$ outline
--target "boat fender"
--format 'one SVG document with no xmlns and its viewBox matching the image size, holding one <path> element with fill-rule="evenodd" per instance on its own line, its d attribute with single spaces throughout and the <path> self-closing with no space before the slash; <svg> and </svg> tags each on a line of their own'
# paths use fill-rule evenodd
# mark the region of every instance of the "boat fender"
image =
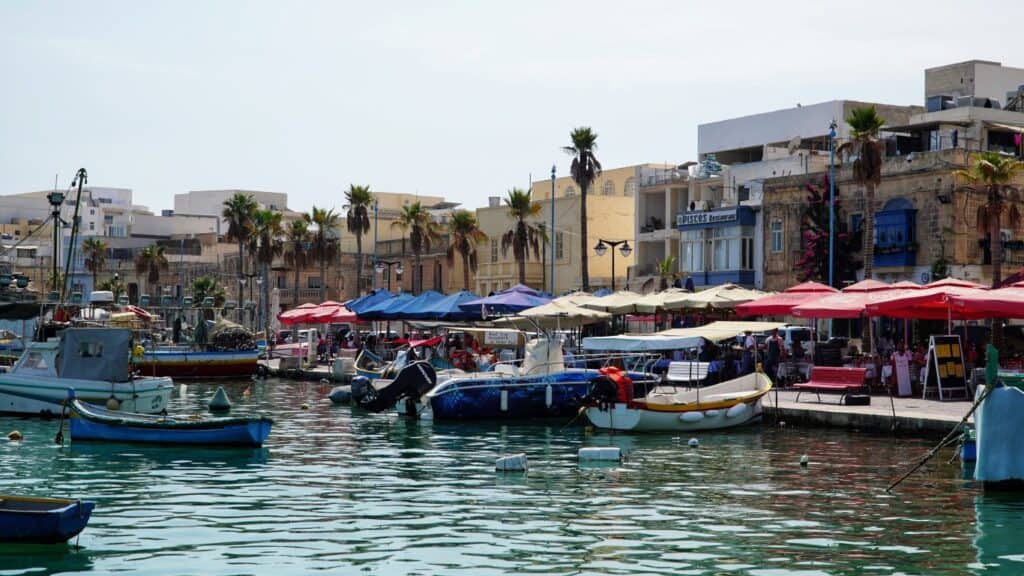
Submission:
<svg viewBox="0 0 1024 576">
<path fill-rule="evenodd" d="M 698 448 L 699 446 L 699 440 L 696 438 L 690 438 L 688 442 L 688 446 L 691 448 Z"/>
<path fill-rule="evenodd" d="M 495 470 L 503 472 L 524 472 L 528 470 L 528 461 L 525 453 L 520 453 L 520 454 L 505 456 L 497 459 L 495 465 Z"/>
<path fill-rule="evenodd" d="M 801 456 L 800 461 L 800 466 L 803 467 L 807 467 L 809 463 L 809 457 L 805 454 Z"/>
<path fill-rule="evenodd" d="M 218 387 L 213 397 L 207 406 L 211 412 L 221 412 L 231 410 L 231 403 L 223 387 Z"/>
<path fill-rule="evenodd" d="M 17 430 L 12 430 L 7 436 L 10 441 L 21 441 L 23 438 L 23 434 Z"/>
<path fill-rule="evenodd" d="M 337 386 L 332 389 L 329 394 L 329 398 L 333 404 L 348 404 L 352 398 L 351 386 Z"/>
<path fill-rule="evenodd" d="M 116 398 L 112 394 L 106 401 L 105 405 L 108 410 L 115 411 L 120 409 L 121 402 Z"/>
<path fill-rule="evenodd" d="M 712 418 L 719 416 L 721 410 L 713 409 L 712 410 L 708 410 L 704 412 L 705 417 Z"/>
<path fill-rule="evenodd" d="M 726 413 L 726 418 L 734 418 L 741 417 L 746 415 L 750 409 L 746 404 L 740 403 L 728 409 Z"/>
<path fill-rule="evenodd" d="M 256 371 L 256 375 L 260 378 L 267 378 L 269 375 L 269 369 L 267 365 L 263 364 L 257 364 Z"/>
<path fill-rule="evenodd" d="M 132 355 L 137 358 L 143 356 L 145 352 L 145 348 L 141 345 L 137 345 L 133 348 L 132 353 Z"/>
<path fill-rule="evenodd" d="M 698 422 L 704 419 L 704 414 L 699 411 L 691 411 L 682 413 L 679 417 L 679 420 L 683 422 L 689 423 L 693 423 Z"/>
</svg>

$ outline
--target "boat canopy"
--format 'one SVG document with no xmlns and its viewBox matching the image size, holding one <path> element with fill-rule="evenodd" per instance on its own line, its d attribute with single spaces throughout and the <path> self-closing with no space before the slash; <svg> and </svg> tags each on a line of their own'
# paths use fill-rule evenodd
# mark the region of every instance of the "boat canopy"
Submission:
<svg viewBox="0 0 1024 576">
<path fill-rule="evenodd" d="M 699 347 L 704 340 L 715 342 L 731 339 L 748 330 L 752 332 L 762 332 L 785 326 L 785 323 L 769 322 L 718 321 L 704 326 L 690 328 L 672 329 L 650 334 L 626 334 L 615 336 L 583 338 L 583 349 L 588 350 L 632 352 L 675 350 Z"/>
<path fill-rule="evenodd" d="M 112 382 L 125 382 L 130 379 L 128 358 L 130 353 L 131 331 L 126 329 L 104 328 L 71 328 L 62 332 L 60 338 L 60 351 L 57 357 L 58 373 L 63 377 L 72 377 L 79 379 Z"/>
</svg>

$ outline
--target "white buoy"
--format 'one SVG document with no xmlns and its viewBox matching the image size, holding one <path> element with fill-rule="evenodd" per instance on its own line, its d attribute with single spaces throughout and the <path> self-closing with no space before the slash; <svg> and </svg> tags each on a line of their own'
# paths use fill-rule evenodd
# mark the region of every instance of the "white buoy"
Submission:
<svg viewBox="0 0 1024 576">
<path fill-rule="evenodd" d="M 207 406 L 211 412 L 221 412 L 231 410 L 231 403 L 223 387 L 218 387 L 213 397 Z"/>
<path fill-rule="evenodd" d="M 7 436 L 9 440 L 14 441 L 19 441 L 23 439 L 23 434 L 17 430 L 12 430 Z"/>
<path fill-rule="evenodd" d="M 321 384 L 326 385 L 330 383 L 330 380 L 327 378 L 321 378 L 319 382 Z"/>
<path fill-rule="evenodd" d="M 621 461 L 622 458 L 620 449 L 617 447 L 590 447 L 588 448 L 581 448 L 578 452 L 578 459 L 581 461 Z"/>
<path fill-rule="evenodd" d="M 518 454 L 501 457 L 496 460 L 495 467 L 495 471 L 510 472 L 527 471 L 528 467 L 527 457 L 525 453 Z"/>
<path fill-rule="evenodd" d="M 807 467 L 809 463 L 809 457 L 805 454 L 801 456 L 800 461 L 800 465 L 803 467 Z"/>
<path fill-rule="evenodd" d="M 695 448 L 699 447 L 699 440 L 696 438 L 690 438 L 688 442 L 688 446 L 692 448 Z"/>
<path fill-rule="evenodd" d="M 309 404 L 307 403 L 303 403 L 301 406 L 301 410 L 308 410 L 309 408 Z"/>
<path fill-rule="evenodd" d="M 699 411 L 689 411 L 683 413 L 679 416 L 679 420 L 686 423 L 695 423 L 700 421 L 704 419 L 704 414 Z"/>
</svg>

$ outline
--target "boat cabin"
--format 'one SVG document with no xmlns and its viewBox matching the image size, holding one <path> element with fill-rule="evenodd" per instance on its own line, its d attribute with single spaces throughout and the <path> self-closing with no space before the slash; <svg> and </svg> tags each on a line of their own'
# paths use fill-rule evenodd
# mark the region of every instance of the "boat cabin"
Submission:
<svg viewBox="0 0 1024 576">
<path fill-rule="evenodd" d="M 71 328 L 61 332 L 59 336 L 43 342 L 30 342 L 10 372 L 16 374 L 47 377 L 114 382 L 129 381 L 130 331 L 122 329 L 98 328 Z"/>
</svg>

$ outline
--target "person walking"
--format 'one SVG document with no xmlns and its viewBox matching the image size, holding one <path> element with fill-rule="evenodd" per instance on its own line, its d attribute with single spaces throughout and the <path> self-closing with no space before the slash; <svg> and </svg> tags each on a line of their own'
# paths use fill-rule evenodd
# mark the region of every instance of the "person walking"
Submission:
<svg viewBox="0 0 1024 576">
<path fill-rule="evenodd" d="M 746 330 L 743 348 L 742 365 L 742 374 L 745 375 L 754 371 L 755 363 L 756 345 L 756 341 L 750 330 Z"/>
<path fill-rule="evenodd" d="M 785 342 L 779 334 L 777 328 L 773 328 L 765 346 L 765 372 L 771 380 L 776 380 L 778 376 L 780 363 L 785 354 Z"/>
<path fill-rule="evenodd" d="M 893 371 L 896 381 L 897 395 L 901 397 L 911 396 L 912 392 L 912 383 L 910 370 L 910 366 L 914 356 L 901 340 L 897 346 L 897 350 L 892 356 Z"/>
</svg>

